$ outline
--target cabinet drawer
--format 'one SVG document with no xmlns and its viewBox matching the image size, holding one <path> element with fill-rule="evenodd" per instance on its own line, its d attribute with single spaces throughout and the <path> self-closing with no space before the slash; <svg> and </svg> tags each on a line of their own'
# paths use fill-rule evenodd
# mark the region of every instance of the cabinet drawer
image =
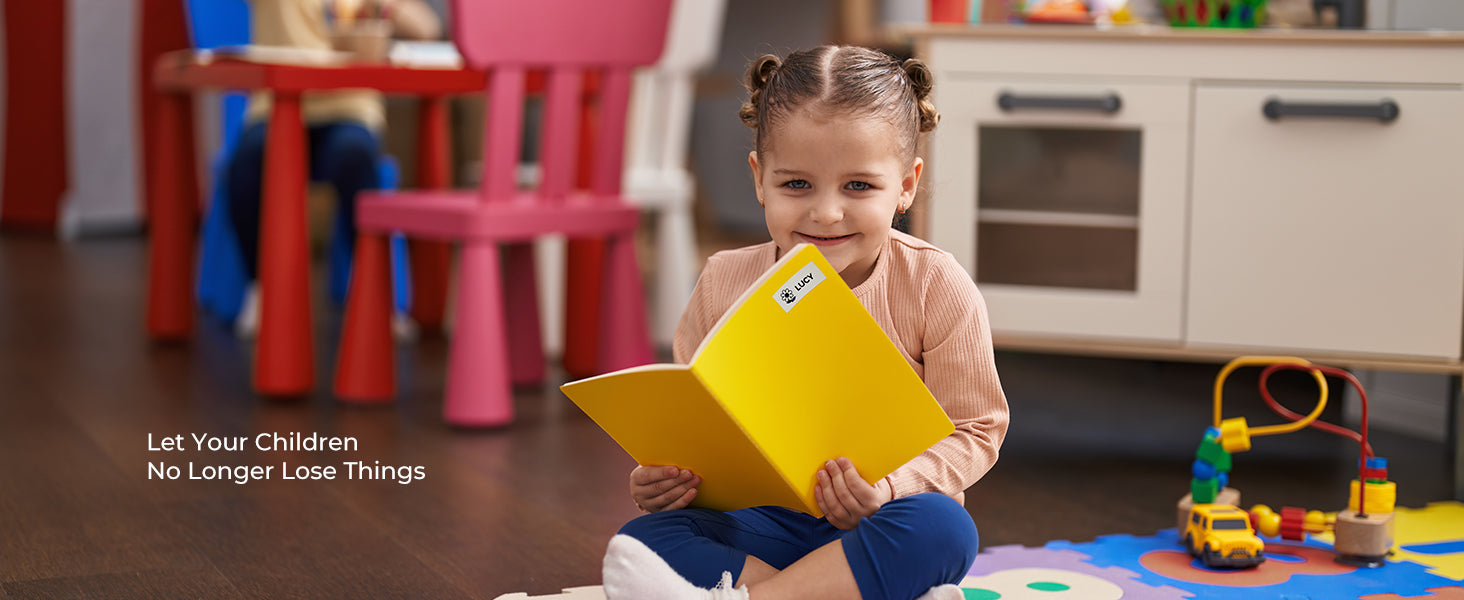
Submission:
<svg viewBox="0 0 1464 600">
<path fill-rule="evenodd" d="M 1187 326 L 1187 343 L 1439 358 L 1459 358 L 1464 317 L 1464 206 L 1458 174 L 1464 143 L 1464 93 L 1454 90 L 1398 89 L 1324 89 L 1200 86 L 1196 91 Z"/>
<path fill-rule="evenodd" d="M 1005 333 L 1116 337 L 1179 344 L 1182 329 L 1185 186 L 1191 88 L 1185 83 L 1122 81 L 1079 83 L 1022 79 L 986 79 L 968 74 L 953 74 L 936 87 L 936 104 L 944 116 L 932 139 L 928 236 L 931 242 L 951 252 L 971 272 L 988 303 L 994 332 Z"/>
</svg>

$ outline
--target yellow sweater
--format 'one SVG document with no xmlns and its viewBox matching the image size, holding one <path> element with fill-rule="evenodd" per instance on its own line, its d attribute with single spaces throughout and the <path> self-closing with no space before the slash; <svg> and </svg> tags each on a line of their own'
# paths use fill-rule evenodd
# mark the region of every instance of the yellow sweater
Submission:
<svg viewBox="0 0 1464 600">
<path fill-rule="evenodd" d="M 955 432 L 887 477 L 896 498 L 923 492 L 938 492 L 956 497 L 993 467 L 1008 426 L 1009 410 L 995 367 L 985 303 L 969 275 L 950 254 L 918 238 L 892 230 L 870 277 L 852 290 L 920 376 L 955 425 Z M 766 243 L 717 253 L 708 259 L 673 339 L 675 361 L 686 364 L 707 333 L 750 285 L 777 260 L 775 243 Z"/>
<path fill-rule="evenodd" d="M 325 0 L 252 0 L 253 43 L 258 45 L 295 47 L 309 49 L 330 50 L 332 46 L 325 18 Z M 302 98 L 302 116 L 307 125 L 344 121 L 352 121 L 362 123 L 372 130 L 380 131 L 386 121 L 381 93 L 373 90 L 347 90 L 304 94 Z M 257 92 L 251 96 L 247 116 L 250 122 L 267 120 L 272 106 L 271 95 L 266 92 Z"/>
</svg>

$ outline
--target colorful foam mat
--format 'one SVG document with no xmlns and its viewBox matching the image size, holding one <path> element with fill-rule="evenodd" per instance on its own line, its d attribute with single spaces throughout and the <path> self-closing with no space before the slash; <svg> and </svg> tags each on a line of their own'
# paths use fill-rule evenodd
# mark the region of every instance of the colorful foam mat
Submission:
<svg viewBox="0 0 1464 600">
<path fill-rule="evenodd" d="M 1314 536 L 1303 543 L 1266 539 L 1267 561 L 1255 569 L 1229 570 L 1209 569 L 1187 554 L 1174 529 L 1167 529 L 1150 536 L 1112 535 L 1081 543 L 1056 540 L 1042 547 L 1000 546 L 984 549 L 961 584 L 967 600 L 1218 600 L 1222 599 L 1333 600 L 1341 599 L 1378 600 L 1412 599 L 1431 600 L 1464 600 L 1464 503 L 1438 502 L 1419 509 L 1399 508 L 1395 516 L 1395 546 L 1384 567 L 1368 569 L 1336 563 L 1329 536 Z M 531 596 L 521 593 L 500 596 L 498 600 L 604 600 L 604 592 L 599 586 L 568 588 L 561 595 Z"/>
</svg>

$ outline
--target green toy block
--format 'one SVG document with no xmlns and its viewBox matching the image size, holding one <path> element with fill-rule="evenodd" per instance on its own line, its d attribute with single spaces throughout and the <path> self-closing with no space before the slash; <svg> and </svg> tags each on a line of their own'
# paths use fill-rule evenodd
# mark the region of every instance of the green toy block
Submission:
<svg viewBox="0 0 1464 600">
<path fill-rule="evenodd" d="M 1223 448 L 1217 440 L 1213 440 L 1207 435 L 1202 441 L 1196 452 L 1196 457 L 1214 466 L 1218 472 L 1230 472 L 1232 464 L 1231 454 Z"/>
<path fill-rule="evenodd" d="M 1192 500 L 1195 504 L 1210 503 L 1214 502 L 1218 494 L 1219 488 L 1217 477 L 1210 479 L 1192 479 L 1191 490 L 1192 488 Z"/>
</svg>

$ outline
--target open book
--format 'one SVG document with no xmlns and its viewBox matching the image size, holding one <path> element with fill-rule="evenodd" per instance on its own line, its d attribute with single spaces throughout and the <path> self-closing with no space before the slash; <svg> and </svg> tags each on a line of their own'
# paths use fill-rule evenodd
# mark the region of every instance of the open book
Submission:
<svg viewBox="0 0 1464 600">
<path fill-rule="evenodd" d="M 903 356 L 815 246 L 800 243 L 762 275 L 708 333 L 688 365 L 658 364 L 641 366 L 564 384 L 563 391 L 641 465 L 677 465 L 703 477 L 693 505 L 725 511 L 764 505 L 778 505 L 822 517 L 814 498 L 817 471 L 830 459 L 847 456 L 867 481 L 873 484 L 953 431 L 953 424 Z"/>
</svg>

